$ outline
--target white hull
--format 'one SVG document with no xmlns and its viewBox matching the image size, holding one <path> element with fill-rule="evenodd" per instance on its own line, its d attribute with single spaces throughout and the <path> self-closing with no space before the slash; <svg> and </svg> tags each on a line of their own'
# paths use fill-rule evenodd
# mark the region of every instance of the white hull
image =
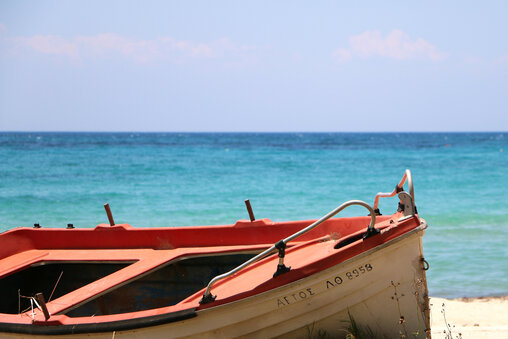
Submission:
<svg viewBox="0 0 508 339">
<path fill-rule="evenodd" d="M 199 311 L 194 318 L 162 325 L 112 333 L 97 333 L 57 336 L 61 338 L 230 338 L 236 337 L 265 338 L 275 337 L 302 338 L 327 336 L 334 337 L 345 337 L 351 327 L 349 315 L 353 318 L 365 337 L 377 337 L 398 338 L 401 334 L 405 336 L 423 338 L 427 337 L 425 330 L 429 328 L 428 294 L 425 273 L 422 262 L 422 246 L 421 241 L 424 231 L 423 226 L 392 241 L 364 253 L 336 266 L 293 283 L 246 299 Z M 9 338 L 48 338 L 43 336 L 1 333 Z M 291 266 L 291 256 L 287 256 L 287 263 Z"/>
</svg>

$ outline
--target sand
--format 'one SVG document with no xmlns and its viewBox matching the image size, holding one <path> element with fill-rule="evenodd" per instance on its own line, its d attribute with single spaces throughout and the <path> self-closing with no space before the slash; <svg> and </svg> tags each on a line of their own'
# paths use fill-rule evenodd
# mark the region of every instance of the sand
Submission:
<svg viewBox="0 0 508 339">
<path fill-rule="evenodd" d="M 457 299 L 430 298 L 431 310 L 431 327 L 432 338 L 451 338 L 446 336 L 451 330 L 452 338 L 495 338 L 508 339 L 508 297 L 463 298 Z M 447 322 L 450 328 L 445 327 Z"/>
</svg>

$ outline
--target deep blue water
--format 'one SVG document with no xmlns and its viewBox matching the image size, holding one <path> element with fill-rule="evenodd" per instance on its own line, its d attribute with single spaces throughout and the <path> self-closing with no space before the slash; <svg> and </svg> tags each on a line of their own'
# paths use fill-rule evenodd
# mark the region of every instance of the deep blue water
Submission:
<svg viewBox="0 0 508 339">
<path fill-rule="evenodd" d="M 428 275 L 431 295 L 449 297 L 499 295 L 508 295 L 508 133 L 174 133 L 0 133 L 0 232 L 18 226 L 32 226 L 35 221 L 46 227 L 65 227 L 68 222 L 78 227 L 92 227 L 107 220 L 102 204 L 109 202 L 117 223 L 126 222 L 138 227 L 225 224 L 248 218 L 243 201 L 249 197 L 257 218 L 265 217 L 275 221 L 318 218 L 344 201 L 358 199 L 372 203 L 376 192 L 391 192 L 407 168 L 412 170 L 415 187 L 415 199 L 420 215 L 427 220 L 429 227 L 424 239 L 425 255 L 431 266 Z M 397 202 L 394 198 L 381 200 L 381 211 L 387 214 L 394 212 Z M 366 214 L 364 210 L 355 207 L 345 211 L 344 215 Z"/>
</svg>

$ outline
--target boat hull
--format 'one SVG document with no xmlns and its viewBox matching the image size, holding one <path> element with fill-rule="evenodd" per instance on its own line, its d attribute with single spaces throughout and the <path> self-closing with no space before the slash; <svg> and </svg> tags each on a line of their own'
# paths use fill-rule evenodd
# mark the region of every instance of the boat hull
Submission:
<svg viewBox="0 0 508 339">
<path fill-rule="evenodd" d="M 430 329 L 427 285 L 423 262 L 422 241 L 425 225 L 422 225 L 405 234 L 354 257 L 320 272 L 278 288 L 236 301 L 198 311 L 195 317 L 166 324 L 124 331 L 62 335 L 58 338 L 227 338 L 240 337 L 261 338 L 278 337 L 285 338 L 330 336 L 341 338 L 350 333 L 356 336 L 373 337 L 397 337 L 401 335 L 423 337 L 429 336 L 425 333 Z M 2 333 L 3 337 L 14 338 L 28 337 L 33 338 L 47 338 L 47 336 L 10 333 Z"/>
</svg>

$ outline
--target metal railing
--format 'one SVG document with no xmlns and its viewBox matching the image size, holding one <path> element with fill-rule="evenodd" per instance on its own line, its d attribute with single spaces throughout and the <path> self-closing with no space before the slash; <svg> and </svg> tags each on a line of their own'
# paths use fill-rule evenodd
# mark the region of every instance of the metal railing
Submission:
<svg viewBox="0 0 508 339">
<path fill-rule="evenodd" d="M 409 193 L 411 196 L 414 204 L 415 197 L 414 196 L 414 189 L 411 172 L 408 168 L 406 170 L 403 177 L 400 182 L 396 186 L 393 192 L 389 193 L 377 193 L 374 204 L 374 210 L 378 210 L 379 198 L 384 197 L 392 197 L 399 193 L 403 191 L 403 186 L 407 179 L 409 191 Z"/>
<path fill-rule="evenodd" d="M 365 202 L 358 200 L 352 200 L 342 204 L 315 222 L 303 229 L 291 235 L 274 245 L 242 264 L 230 271 L 215 277 L 209 282 L 200 303 L 207 303 L 215 300 L 215 297 L 211 295 L 211 288 L 215 283 L 236 273 L 246 267 L 258 261 L 267 256 L 276 250 L 280 250 L 278 246 L 282 242 L 284 247 L 290 241 L 306 233 L 330 218 L 334 216 L 346 208 L 353 205 L 359 205 L 368 209 L 370 214 L 371 220 L 367 230 L 367 234 L 375 233 L 374 224 L 375 226 L 376 215 L 373 208 Z M 283 265 L 283 255 L 282 260 L 279 262 L 279 266 Z"/>
</svg>

